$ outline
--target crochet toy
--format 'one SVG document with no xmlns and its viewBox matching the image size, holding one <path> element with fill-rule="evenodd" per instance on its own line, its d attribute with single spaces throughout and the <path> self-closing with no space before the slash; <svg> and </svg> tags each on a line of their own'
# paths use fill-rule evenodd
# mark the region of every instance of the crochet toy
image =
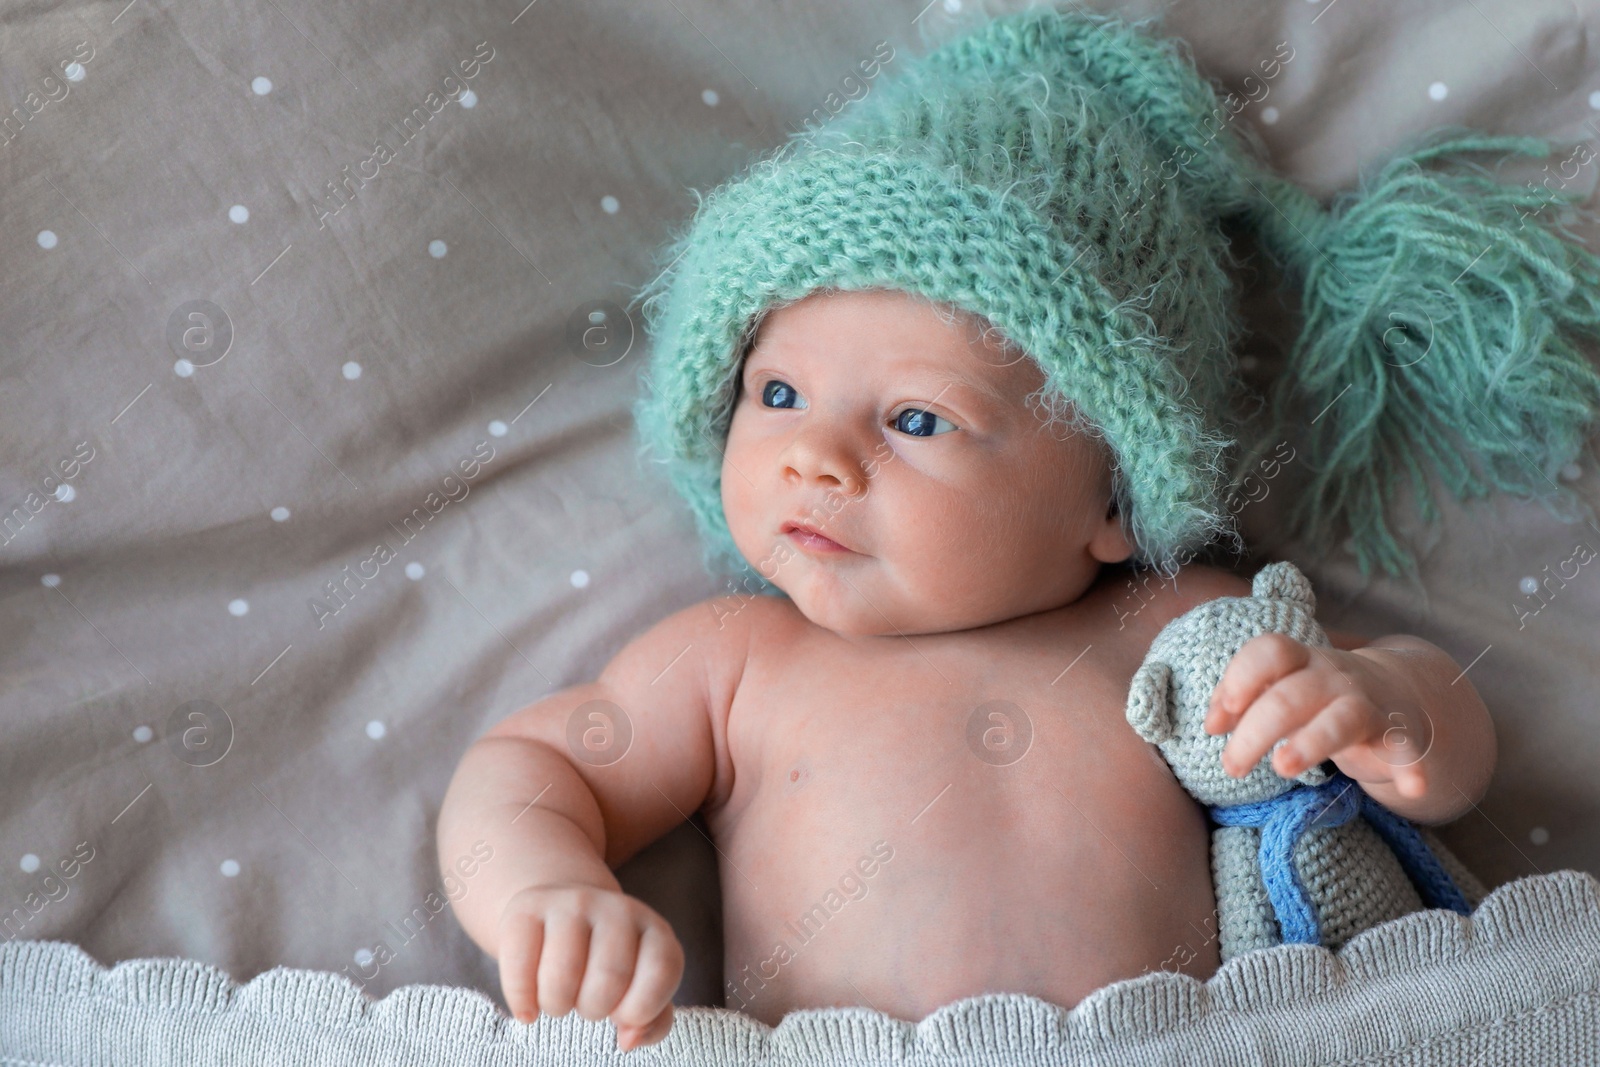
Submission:
<svg viewBox="0 0 1600 1067">
<path fill-rule="evenodd" d="M 1471 154 L 1549 156 L 1544 139 L 1441 130 L 1392 158 L 1329 208 L 1271 170 L 1242 99 L 1220 93 L 1197 72 L 1184 44 L 1108 15 L 1042 5 L 995 17 L 918 58 L 898 60 L 865 96 L 698 199 L 693 219 L 659 251 L 659 272 L 639 293 L 653 350 L 634 411 L 640 444 L 687 500 L 713 571 L 725 562 L 764 593 L 778 593 L 738 555 L 721 509 L 722 455 L 744 352 L 764 312 L 822 289 L 894 288 L 983 317 L 1045 370 L 1048 391 L 1110 445 L 1117 506 L 1140 562 L 1163 567 L 1217 541 L 1241 542 L 1224 501 L 1233 475 L 1291 436 L 1311 478 L 1287 523 L 1314 554 L 1332 550 L 1346 521 L 1360 571 L 1415 569 L 1383 519 L 1391 489 L 1409 477 L 1423 521 L 1436 520 L 1426 475 L 1460 498 L 1500 489 L 1586 507 L 1555 473 L 1578 456 L 1600 409 L 1600 378 L 1577 342 L 1600 335 L 1600 260 L 1561 229 L 1583 194 L 1496 180 Z M 1241 393 L 1233 345 L 1241 333 L 1226 223 L 1254 239 L 1302 287 L 1304 324 L 1273 395 L 1271 423 L 1235 437 L 1231 402 Z"/>
<path fill-rule="evenodd" d="M 1207 735 L 1203 725 L 1211 695 L 1229 660 L 1246 641 L 1264 632 L 1280 632 L 1311 646 L 1329 647 L 1327 636 L 1314 618 L 1315 600 L 1309 581 L 1292 563 L 1278 561 L 1261 569 L 1252 580 L 1252 596 L 1220 598 L 1202 604 L 1164 626 L 1132 680 L 1126 710 L 1127 720 L 1144 740 L 1155 743 L 1183 787 L 1207 808 L 1213 824 L 1211 857 L 1222 959 L 1285 942 L 1319 944 L 1335 950 L 1363 929 L 1428 906 L 1469 914 L 1487 891 L 1432 832 L 1386 809 L 1328 760 L 1287 780 L 1272 769 L 1270 750 L 1246 776 L 1233 778 L 1222 769 L 1221 752 L 1231 734 Z"/>
</svg>

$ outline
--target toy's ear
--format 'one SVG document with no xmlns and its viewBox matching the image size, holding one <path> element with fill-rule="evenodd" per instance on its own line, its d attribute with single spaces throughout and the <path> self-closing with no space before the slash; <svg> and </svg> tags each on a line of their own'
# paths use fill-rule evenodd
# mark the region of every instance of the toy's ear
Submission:
<svg viewBox="0 0 1600 1067">
<path fill-rule="evenodd" d="M 1310 786 L 1321 786 L 1332 779 L 1331 774 L 1327 771 L 1324 763 L 1319 763 L 1294 776 L 1295 780 Z"/>
<path fill-rule="evenodd" d="M 1158 744 L 1175 736 L 1175 726 L 1169 698 L 1171 686 L 1171 668 L 1167 663 L 1157 660 L 1146 660 L 1136 672 L 1131 682 L 1126 710 L 1126 719 L 1144 741 Z"/>
<path fill-rule="evenodd" d="M 1315 610 L 1315 596 L 1309 580 L 1296 566 L 1287 560 L 1269 564 L 1258 571 L 1252 582 L 1252 595 L 1256 597 L 1286 599 L 1297 601 L 1306 605 L 1308 609 Z"/>
</svg>

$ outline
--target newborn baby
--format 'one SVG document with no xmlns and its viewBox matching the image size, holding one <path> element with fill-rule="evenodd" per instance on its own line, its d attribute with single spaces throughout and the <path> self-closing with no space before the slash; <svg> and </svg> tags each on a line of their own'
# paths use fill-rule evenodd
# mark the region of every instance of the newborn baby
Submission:
<svg viewBox="0 0 1600 1067">
<path fill-rule="evenodd" d="M 1035 4 L 895 65 L 862 97 L 703 197 L 641 296 L 652 351 L 635 417 L 640 439 L 687 501 L 708 553 L 785 594 L 718 596 L 669 616 L 622 649 L 595 681 L 545 697 L 495 726 L 463 756 L 438 819 L 439 860 L 450 870 L 481 838 L 496 855 L 454 907 L 467 934 L 498 960 L 506 1004 L 523 1021 L 541 1012 L 612 1020 L 624 1049 L 664 1038 L 685 955 L 662 916 L 623 893 L 611 870 L 698 810 L 715 840 L 722 887 L 726 1005 L 773 1025 L 791 1010 L 855 1004 L 913 1021 L 952 1001 L 989 992 L 1027 993 L 1070 1008 L 1099 986 L 1170 966 L 1202 980 L 1219 967 L 1206 816 L 1123 716 L 1130 681 L 1157 632 L 1182 611 L 1251 586 L 1215 567 L 1167 565 L 1234 532 L 1223 506 L 1239 333 L 1235 237 L 1245 236 L 1302 287 L 1302 328 L 1275 380 L 1264 448 L 1291 439 L 1310 476 L 1285 531 L 1320 552 L 1344 532 L 1361 571 L 1410 569 L 1384 515 L 1406 475 L 1425 519 L 1430 469 L 1458 500 L 1492 488 L 1540 493 L 1546 472 L 1574 459 L 1600 409 L 1600 377 L 1570 335 L 1593 334 L 1600 259 L 1560 235 L 1538 191 L 1499 184 L 1456 157 L 1513 143 L 1469 136 L 1415 146 L 1330 209 L 1280 174 L 1181 45 L 1111 17 Z M 1216 686 L 1204 728 L 1227 738 L 1223 769 L 1241 777 L 1265 759 L 1284 778 L 1329 759 L 1381 805 L 1424 825 L 1450 821 L 1484 795 L 1496 759 L 1492 722 L 1461 666 L 1426 640 L 1330 633 L 1331 649 L 1266 632 L 1240 646 Z M 1151 569 L 1134 601 L 1125 563 Z M 1270 81 L 1289 55 L 1261 66 Z"/>
<path fill-rule="evenodd" d="M 1168 966 L 1204 980 L 1219 966 L 1206 818 L 1155 750 L 1126 725 L 1128 683 L 1159 629 L 1201 601 L 1250 593 L 1249 582 L 1213 567 L 1186 565 L 1129 612 L 1125 562 L 1134 552 L 1116 505 L 1111 458 L 1103 439 L 1045 411 L 1041 368 L 975 316 L 894 289 L 821 290 L 766 315 L 742 364 L 722 468 L 722 507 L 739 553 L 788 596 L 717 596 L 673 614 L 621 649 L 595 682 L 567 688 L 505 718 L 467 751 L 438 818 L 438 853 L 445 870 L 482 838 L 496 855 L 455 909 L 465 931 L 499 962 L 503 996 L 517 1019 L 569 1012 L 616 1023 L 620 1048 L 658 1042 L 668 1033 L 685 954 L 666 920 L 621 890 L 612 869 L 699 810 L 715 838 L 722 887 L 727 1005 L 774 1025 L 790 1010 L 856 1004 L 912 1021 L 958 999 L 990 992 L 1028 993 L 1069 1007 L 1100 986 Z M 1224 766 L 1240 776 L 1267 754 L 1286 778 L 1328 757 L 1390 809 L 1422 823 L 1443 823 L 1466 811 L 1485 792 L 1496 754 L 1490 717 L 1457 663 L 1430 643 L 1403 635 L 1372 641 L 1330 632 L 1335 648 L 1314 651 L 1279 634 L 1262 635 L 1239 650 L 1217 688 L 1208 730 L 1231 733 Z M 602 752 L 630 729 L 622 757 Z M 599 740 L 573 740 L 574 719 Z"/>
</svg>

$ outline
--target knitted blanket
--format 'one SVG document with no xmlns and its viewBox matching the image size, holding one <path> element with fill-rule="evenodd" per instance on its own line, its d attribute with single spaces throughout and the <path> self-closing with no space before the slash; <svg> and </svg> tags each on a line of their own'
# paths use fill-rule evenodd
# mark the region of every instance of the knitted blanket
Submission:
<svg viewBox="0 0 1600 1067">
<path fill-rule="evenodd" d="M 1230 959 L 1208 982 L 1161 971 L 1102 987 L 1069 1011 L 1029 995 L 991 994 L 964 999 L 912 1024 L 861 1007 L 795 1011 L 774 1028 L 723 1008 L 685 1007 L 664 1043 L 630 1054 L 616 1052 L 611 1024 L 568 1016 L 521 1025 L 476 990 L 408 985 L 375 1002 L 334 973 L 278 968 L 238 985 L 219 969 L 190 959 L 139 959 L 104 968 L 70 942 L 0 943 L 0 1067 L 118 1064 L 653 1064 L 1225 1064 L 1600 1064 L 1600 880 L 1585 872 L 1562 870 L 1508 882 L 1492 891 L 1470 918 L 1442 910 L 1416 912 L 1359 934 L 1336 953 L 1313 945 L 1287 944 Z"/>
</svg>

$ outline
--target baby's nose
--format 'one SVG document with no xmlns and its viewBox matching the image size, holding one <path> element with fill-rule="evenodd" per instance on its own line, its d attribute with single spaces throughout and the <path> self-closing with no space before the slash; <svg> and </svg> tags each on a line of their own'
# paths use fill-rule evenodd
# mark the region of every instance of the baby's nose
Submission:
<svg viewBox="0 0 1600 1067">
<path fill-rule="evenodd" d="M 840 492 L 847 496 L 855 496 L 865 488 L 865 482 L 852 450 L 845 442 L 837 439 L 820 440 L 814 435 L 809 439 L 796 438 L 783 453 L 782 460 L 786 477 L 799 480 L 802 484 L 815 483 L 828 490 Z"/>
</svg>

